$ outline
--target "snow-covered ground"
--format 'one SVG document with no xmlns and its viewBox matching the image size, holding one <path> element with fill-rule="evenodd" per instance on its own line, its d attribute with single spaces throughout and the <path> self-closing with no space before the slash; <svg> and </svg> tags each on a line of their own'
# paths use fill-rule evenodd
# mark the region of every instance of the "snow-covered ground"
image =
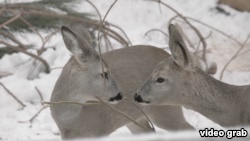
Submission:
<svg viewBox="0 0 250 141">
<path fill-rule="evenodd" d="M 6 77 L 0 79 L 0 81 L 18 97 L 27 106 L 23 109 L 13 98 L 8 95 L 4 89 L 0 87 L 1 98 L 0 99 L 0 140 L 60 140 L 59 132 L 50 114 L 49 108 L 44 110 L 32 123 L 20 123 L 20 121 L 26 121 L 32 117 L 42 106 L 40 102 L 40 98 L 35 88 L 36 87 L 40 90 L 43 95 L 45 101 L 49 101 L 54 85 L 61 72 L 61 69 L 55 69 L 49 74 L 41 73 L 37 79 L 27 81 L 26 77 L 31 73 L 30 68 L 33 62 L 21 64 L 29 59 L 25 54 L 20 54 L 5 55 L 0 61 L 0 71 L 13 73 L 13 75 Z M 167 32 L 167 25 L 170 18 L 175 16 L 173 12 L 166 8 L 155 3 L 139 0 L 119 0 L 108 15 L 106 20 L 124 29 L 134 45 L 139 44 L 145 44 L 154 45 L 160 47 L 168 47 L 167 38 L 159 32 L 152 32 L 147 36 L 143 36 L 147 31 L 153 28 L 157 28 Z M 240 41 L 243 42 L 250 33 L 250 13 L 237 11 L 227 6 L 221 5 L 231 15 L 227 15 L 218 12 L 215 8 L 217 4 L 217 0 L 166 0 L 165 2 L 170 5 L 181 13 L 186 16 L 192 17 L 221 30 Z M 214 78 L 218 78 L 221 71 L 226 62 L 230 59 L 239 48 L 236 44 L 213 30 L 211 37 L 207 40 L 210 60 L 215 61 L 218 66 L 218 71 Z M 193 140 L 192 138 L 198 140 L 200 139 L 198 131 L 190 132 L 181 132 L 175 133 L 167 132 L 157 128 L 158 134 L 152 134 L 135 136 L 131 135 L 127 128 L 122 127 L 108 137 L 100 138 L 100 140 L 171 140 L 179 138 L 180 140 L 184 139 Z M 250 52 L 235 59 L 230 65 L 225 73 L 222 81 L 232 84 L 241 85 L 250 83 Z M 61 67 L 66 63 L 71 55 L 66 49 L 59 34 L 52 38 L 49 44 L 58 46 L 56 51 L 49 49 L 41 56 L 47 60 L 52 68 Z M 186 119 L 197 129 L 202 129 L 206 127 L 223 128 L 195 112 L 184 109 Z M 113 1 L 109 0 L 102 1 L 100 0 L 92 0 L 99 10 L 103 17 Z M 199 42 L 198 38 L 188 26 L 180 23 L 184 30 L 196 46 Z M 96 14 L 93 8 L 87 2 L 83 2 L 77 5 L 78 10 L 89 12 Z M 39 45 L 39 39 L 32 34 L 27 34 L 26 38 L 19 36 L 24 40 Z M 211 29 L 195 23 L 193 24 L 200 30 L 204 37 L 210 34 Z M 246 51 L 250 46 L 249 41 L 245 48 Z"/>
</svg>

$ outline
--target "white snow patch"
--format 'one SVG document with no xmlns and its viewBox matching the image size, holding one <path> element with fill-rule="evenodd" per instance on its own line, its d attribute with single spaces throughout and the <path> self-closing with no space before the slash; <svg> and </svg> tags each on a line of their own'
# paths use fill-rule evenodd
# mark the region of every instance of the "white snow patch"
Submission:
<svg viewBox="0 0 250 141">
<path fill-rule="evenodd" d="M 26 77 L 31 74 L 30 68 L 33 64 L 32 60 L 28 62 L 29 57 L 23 54 L 19 53 L 18 54 L 6 55 L 0 60 L 0 71 L 10 72 L 14 75 L 0 79 L 0 81 L 18 97 L 27 106 L 22 110 L 20 110 L 21 106 L 0 86 L 1 97 L 0 102 L 0 140 L 60 140 L 59 132 L 56 125 L 51 117 L 49 109 L 44 110 L 32 123 L 19 123 L 19 121 L 27 121 L 42 107 L 39 96 L 35 90 L 35 86 L 41 90 L 45 101 L 49 101 L 55 83 L 61 73 L 61 69 L 52 70 L 50 74 L 40 73 L 38 78 L 31 80 L 27 80 Z M 133 44 L 144 44 L 153 45 L 161 47 L 168 47 L 168 38 L 157 32 L 150 32 L 148 36 L 144 36 L 147 31 L 153 28 L 156 28 L 168 33 L 167 26 L 169 19 L 176 15 L 165 7 L 152 2 L 130 0 L 122 1 L 118 1 L 107 17 L 107 21 L 119 26 L 125 31 Z M 217 0 L 209 0 L 205 1 L 195 0 L 168 0 L 163 2 L 165 2 L 177 10 L 185 16 L 193 17 L 230 35 L 243 43 L 250 32 L 250 13 L 237 11 L 227 6 L 222 6 L 230 15 L 219 13 L 215 10 Z M 96 139 L 85 139 L 88 140 L 143 140 L 192 140 L 199 139 L 198 131 L 188 131 L 175 133 L 163 131 L 157 128 L 158 134 L 144 134 L 136 136 L 131 135 L 126 127 L 122 127 L 107 137 Z M 211 37 L 207 41 L 210 52 L 209 56 L 211 60 L 216 62 L 219 70 L 215 76 L 218 80 L 220 72 L 225 64 L 234 54 L 238 50 L 239 46 L 213 30 Z M 250 78 L 249 53 L 246 54 L 233 61 L 225 73 L 222 81 L 232 84 L 239 85 L 249 84 Z M 66 62 L 70 58 L 70 54 L 65 47 L 60 34 L 59 34 L 49 41 L 51 45 L 56 44 L 56 51 L 49 49 L 41 56 L 47 61 L 52 68 L 63 67 Z M 187 120 L 198 130 L 206 127 L 223 128 L 194 111 L 184 109 L 184 113 Z M 103 18 L 113 1 L 109 0 L 102 1 L 98 0 L 91 0 L 100 11 Z M 40 47 L 41 41 L 33 34 L 25 34 L 26 39 L 21 36 L 16 35 L 26 42 L 34 44 L 36 47 Z M 80 2 L 76 8 L 80 11 L 90 12 L 96 15 L 95 19 L 99 19 L 93 8 L 87 2 Z M 199 42 L 198 38 L 190 28 L 185 24 L 181 24 L 184 30 L 193 42 L 195 46 Z M 205 38 L 210 33 L 211 29 L 205 27 L 199 24 L 195 23 Z M 114 46 L 117 48 L 122 47 L 113 41 Z M 9 2 L 24 2 L 20 0 L 13 0 Z M 249 49 L 249 44 L 247 44 L 246 49 Z M 37 68 L 34 68 L 34 74 Z M 46 32 L 41 35 L 45 36 Z"/>
</svg>

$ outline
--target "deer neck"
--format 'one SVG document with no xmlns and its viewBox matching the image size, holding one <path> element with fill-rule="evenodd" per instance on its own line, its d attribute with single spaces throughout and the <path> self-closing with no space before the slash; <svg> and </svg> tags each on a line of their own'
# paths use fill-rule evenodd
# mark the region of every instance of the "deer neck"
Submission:
<svg viewBox="0 0 250 141">
<path fill-rule="evenodd" d="M 186 96 L 184 100 L 184 107 L 195 110 L 196 111 L 202 114 L 213 121 L 223 126 L 233 126 L 238 123 L 234 122 L 239 119 L 235 116 L 240 114 L 239 101 L 241 93 L 242 88 L 239 86 L 230 85 L 217 80 L 198 69 L 192 76 L 192 80 L 189 84 L 189 88 L 186 92 Z"/>
</svg>

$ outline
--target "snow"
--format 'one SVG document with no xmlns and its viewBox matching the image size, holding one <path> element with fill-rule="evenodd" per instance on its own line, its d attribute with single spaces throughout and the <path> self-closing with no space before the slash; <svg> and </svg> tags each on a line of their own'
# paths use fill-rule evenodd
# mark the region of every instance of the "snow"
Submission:
<svg viewBox="0 0 250 141">
<path fill-rule="evenodd" d="M 20 123 L 20 121 L 28 121 L 42 106 L 40 102 L 40 98 L 35 88 L 36 87 L 40 89 L 45 101 L 49 101 L 52 90 L 56 81 L 61 73 L 61 69 L 53 69 L 50 74 L 40 73 L 38 78 L 32 80 L 26 79 L 29 75 L 32 78 L 31 72 L 36 74 L 35 68 L 30 71 L 33 65 L 33 61 L 26 62 L 30 58 L 23 54 L 19 53 L 18 54 L 6 55 L 0 60 L 0 71 L 13 73 L 14 74 L 0 79 L 0 81 L 27 106 L 22 110 L 21 107 L 1 86 L 0 89 L 1 96 L 0 103 L 0 140 L 60 140 L 59 131 L 50 114 L 49 108 L 45 109 L 32 123 Z M 154 45 L 160 47 L 169 47 L 165 36 L 157 32 L 151 32 L 147 37 L 144 33 L 153 28 L 157 28 L 162 30 L 167 33 L 167 26 L 169 19 L 175 15 L 172 11 L 161 5 L 151 2 L 135 0 L 120 0 L 115 5 L 107 17 L 107 21 L 121 27 L 127 34 L 133 44 L 143 44 Z M 245 40 L 250 32 L 250 13 L 237 11 L 225 5 L 221 5 L 230 15 L 230 17 L 215 10 L 217 0 L 211 0 L 204 1 L 198 0 L 165 0 L 165 2 L 184 15 L 195 18 L 224 32 L 235 38 L 241 42 Z M 127 128 L 122 127 L 107 137 L 96 139 L 85 139 L 88 140 L 147 140 L 171 140 L 178 139 L 195 140 L 199 139 L 198 129 L 203 129 L 207 127 L 213 127 L 219 129 L 223 128 L 196 112 L 184 108 L 184 113 L 187 121 L 195 127 L 198 131 L 172 132 L 168 132 L 157 128 L 158 134 L 131 135 Z M 218 79 L 221 71 L 226 62 L 230 59 L 239 48 L 239 46 L 213 30 L 211 37 L 207 40 L 209 53 L 208 55 L 211 60 L 216 62 L 218 66 L 218 71 L 214 77 Z M 239 85 L 250 84 L 250 78 L 249 64 L 250 58 L 248 52 L 233 61 L 225 72 L 222 81 L 232 84 Z M 50 40 L 49 45 L 56 45 L 56 51 L 49 49 L 41 56 L 48 62 L 51 68 L 62 67 L 66 63 L 70 56 L 70 54 L 64 46 L 60 33 Z M 103 18 L 113 1 L 108 1 L 92 0 L 92 1 L 100 11 Z M 32 42 L 35 46 L 40 47 L 41 43 L 38 37 L 33 34 L 25 34 L 25 37 L 17 35 L 21 39 L 28 43 Z M 199 42 L 198 38 L 190 28 L 185 24 L 180 24 L 183 29 L 196 46 Z M 87 2 L 82 2 L 75 7 L 80 11 L 90 12 L 98 17 L 93 8 Z M 194 22 L 205 38 L 210 33 L 210 29 Z M 114 42 L 113 45 L 117 48 L 122 47 Z M 250 46 L 249 41 L 245 49 L 249 49 Z M 20 0 L 12 0 L 12 2 L 23 2 Z M 46 32 L 41 34 L 46 37 Z"/>
</svg>

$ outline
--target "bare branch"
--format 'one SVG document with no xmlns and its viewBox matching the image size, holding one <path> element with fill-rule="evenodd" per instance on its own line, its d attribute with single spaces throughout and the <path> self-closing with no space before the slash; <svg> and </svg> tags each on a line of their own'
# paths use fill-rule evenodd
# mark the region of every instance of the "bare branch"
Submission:
<svg viewBox="0 0 250 141">
<path fill-rule="evenodd" d="M 0 29 L 5 26 L 13 22 L 19 18 L 20 18 L 22 14 L 19 14 L 13 17 L 9 20 L 5 22 L 0 25 Z"/>
<path fill-rule="evenodd" d="M 173 11 L 175 13 L 181 18 L 193 29 L 200 39 L 203 45 L 203 56 L 202 56 L 204 61 L 206 62 L 206 49 L 207 45 L 202 35 L 197 28 L 194 27 L 196 26 L 194 26 L 181 14 L 176 10 L 167 4 L 163 2 L 160 0 L 146 0 L 149 1 L 157 2 L 167 7 Z"/>
<path fill-rule="evenodd" d="M 199 52 L 199 49 L 201 41 L 200 40 L 197 46 L 196 51 L 193 53 L 196 54 Z M 212 31 L 210 31 L 208 35 L 205 37 L 204 36 L 204 40 L 206 40 L 212 35 Z"/>
<path fill-rule="evenodd" d="M 154 29 L 156 28 L 152 29 L 151 29 L 147 31 L 144 35 L 145 36 L 147 36 L 150 32 L 155 31 L 157 31 L 161 33 L 167 37 L 169 37 L 169 35 L 160 29 Z"/>
<path fill-rule="evenodd" d="M 45 48 L 46 43 L 57 33 L 61 30 L 59 29 L 57 30 L 56 30 L 45 37 L 42 43 L 42 45 L 40 49 L 38 51 L 37 49 L 38 55 L 40 55 L 49 48 Z"/>
<path fill-rule="evenodd" d="M 39 36 L 42 42 L 44 42 L 44 40 L 41 34 L 37 31 L 33 25 L 21 16 L 18 18 L 21 20 L 27 25 L 31 28 L 31 30 Z"/>
<path fill-rule="evenodd" d="M 4 41 L 0 40 L 0 44 L 3 44 L 13 49 L 14 50 L 19 51 L 17 52 L 21 52 L 25 54 L 38 60 L 44 64 L 45 68 L 45 72 L 48 73 L 50 72 L 50 67 L 46 61 L 42 58 L 38 56 L 28 52 L 25 50 L 19 47 L 16 47 Z"/>
<path fill-rule="evenodd" d="M 63 67 L 53 67 L 55 68 L 51 68 L 50 70 L 63 69 Z"/>
<path fill-rule="evenodd" d="M 118 0 L 115 0 L 109 8 L 104 17 L 99 27 L 99 30 L 97 38 L 99 39 L 97 39 L 99 43 L 99 40 L 100 42 L 100 32 L 103 27 L 103 24 L 108 14 L 114 5 L 117 1 Z M 99 52 L 101 55 L 100 46 L 97 46 L 99 47 Z M 99 44 L 99 45 L 100 45 L 101 44 Z"/>
<path fill-rule="evenodd" d="M 13 36 L 7 32 L 0 30 L 0 34 L 4 36 L 4 37 L 9 39 L 18 45 L 20 48 L 27 49 L 27 48 L 24 44 L 19 41 Z"/>
<path fill-rule="evenodd" d="M 122 28 L 116 25 L 109 23 L 107 23 L 107 24 L 120 30 L 123 34 L 127 40 L 129 45 L 132 45 L 132 43 L 125 32 Z"/>
<path fill-rule="evenodd" d="M 89 0 L 86 0 L 86 2 L 87 2 L 94 8 L 97 13 L 99 17 L 99 20 L 102 21 L 102 18 L 100 13 L 96 6 Z"/>
<path fill-rule="evenodd" d="M 4 88 L 6 92 L 14 98 L 22 107 L 22 109 L 27 106 L 13 94 L 4 84 L 0 82 L 0 85 Z"/>
<path fill-rule="evenodd" d="M 29 120 L 25 121 L 17 121 L 20 123 L 25 123 L 29 122 L 32 123 L 33 122 L 35 118 L 37 118 L 40 113 L 45 109 L 51 106 L 48 105 L 43 106 L 34 116 L 32 116 Z"/>
<path fill-rule="evenodd" d="M 120 111 L 111 106 L 103 101 L 98 97 L 96 97 L 102 104 L 113 110 L 122 115 L 131 121 L 135 124 L 139 126 L 144 129 L 149 130 L 147 131 L 151 131 L 153 130 L 146 128 L 148 127 L 145 127 L 132 118 Z"/>
<path fill-rule="evenodd" d="M 85 19 L 71 16 L 67 15 L 61 15 L 57 13 L 49 11 L 45 11 L 41 9 L 38 10 L 33 7 L 25 6 L 24 7 L 30 8 L 34 10 L 30 11 L 31 10 L 27 11 L 27 10 L 25 11 L 22 5 L 21 7 L 16 5 L 15 6 L 7 7 L 9 8 L 5 10 L 11 12 L 18 9 L 23 15 L 28 16 L 32 15 L 39 16 L 53 17 L 63 19 L 64 21 L 66 20 L 78 22 L 82 23 L 89 26 L 93 28 L 100 27 L 101 22 L 93 19 Z M 109 36 L 114 39 L 121 44 L 125 46 L 128 46 L 128 44 L 126 40 L 120 35 L 113 30 L 109 28 L 103 24 L 103 28 L 101 29 L 102 33 L 104 31 L 108 31 L 107 34 Z M 13 8 L 14 10 L 10 9 Z M 105 22 L 105 23 L 109 24 L 106 22 Z M 111 35 L 112 33 L 113 35 L 113 36 Z M 114 37 L 115 35 L 115 39 Z"/>
<path fill-rule="evenodd" d="M 152 122 L 146 114 L 140 107 L 130 100 L 126 98 L 127 102 L 128 101 L 136 107 L 146 118 L 150 124 L 152 128 L 153 131 L 155 131 L 155 128 Z"/>
<path fill-rule="evenodd" d="M 168 21 L 168 25 L 166 26 L 170 27 L 169 26 L 172 22 L 173 21 L 179 17 L 177 14 L 176 16 L 175 16 L 169 19 L 171 20 Z"/>
<path fill-rule="evenodd" d="M 73 104 L 85 106 L 86 105 L 101 105 L 101 103 L 99 102 L 92 101 L 90 102 L 82 103 L 74 101 L 57 101 L 55 102 L 44 102 L 42 103 L 50 105 L 59 104 Z"/>
<path fill-rule="evenodd" d="M 99 53 L 101 59 L 100 59 L 102 70 L 103 73 L 104 71 L 104 66 L 103 61 L 101 55 L 102 57 L 101 53 L 100 40 L 100 32 L 102 28 L 103 30 L 103 24 L 106 19 L 107 16 L 114 5 L 117 1 L 118 0 L 115 0 L 109 8 L 104 17 L 103 20 L 102 20 L 98 30 L 97 40 L 97 44 Z M 106 79 L 103 84 L 103 92 L 105 89 L 106 83 Z"/>
<path fill-rule="evenodd" d="M 44 102 L 43 104 L 44 99 L 42 94 L 40 90 L 35 86 L 35 90 L 36 90 L 40 98 L 41 103 L 43 106 Z"/>
<path fill-rule="evenodd" d="M 242 46 L 242 43 L 241 43 L 237 40 L 224 32 L 220 30 L 205 23 L 196 19 L 190 17 L 186 17 L 186 18 L 195 22 L 200 23 L 200 24 L 212 29 L 217 32 L 228 38 L 232 40 L 237 44 L 240 46 Z"/>
<path fill-rule="evenodd" d="M 247 38 L 242 45 L 238 50 L 231 58 L 225 65 L 222 70 L 220 76 L 220 81 L 222 78 L 225 70 L 230 64 L 238 55 L 245 46 L 250 37 L 250 33 Z"/>
<path fill-rule="evenodd" d="M 249 52 L 250 50 L 250 49 L 248 49 L 238 55 L 236 56 L 238 57 L 243 55 Z"/>
</svg>

